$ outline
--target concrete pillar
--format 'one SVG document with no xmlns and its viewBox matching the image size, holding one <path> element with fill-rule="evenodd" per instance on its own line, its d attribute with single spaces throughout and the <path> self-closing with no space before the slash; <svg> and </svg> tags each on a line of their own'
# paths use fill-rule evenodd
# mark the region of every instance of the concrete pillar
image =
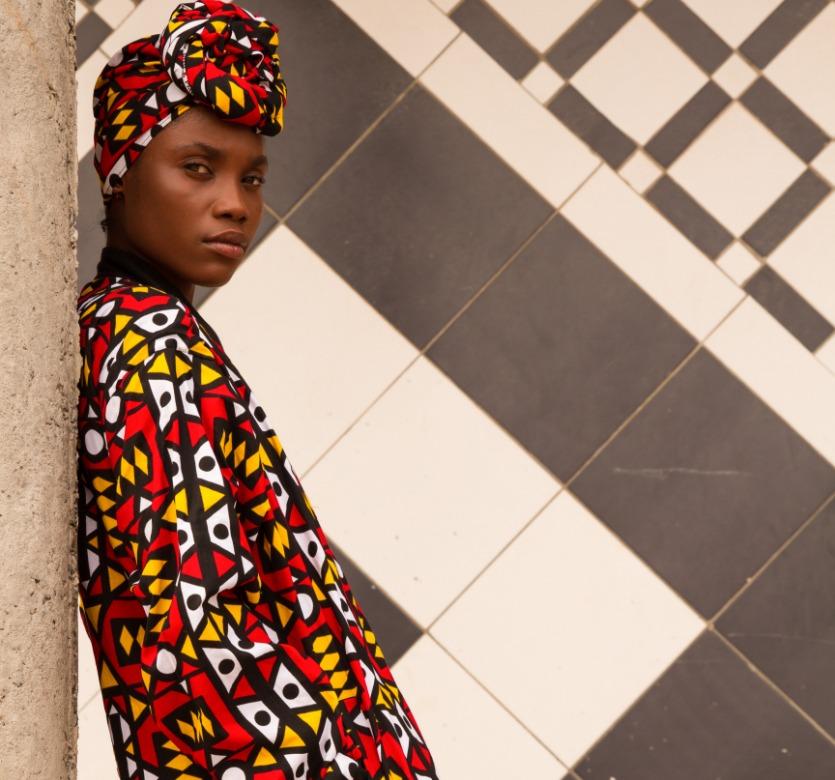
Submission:
<svg viewBox="0 0 835 780">
<path fill-rule="evenodd" d="M 76 777 L 77 605 L 76 533 L 77 515 L 76 444 L 77 379 L 80 366 L 75 305 L 77 286 L 76 238 L 77 149 L 74 6 L 72 0 L 0 0 L 0 313 L 0 624 L 0 778 L 58 780 Z"/>
</svg>

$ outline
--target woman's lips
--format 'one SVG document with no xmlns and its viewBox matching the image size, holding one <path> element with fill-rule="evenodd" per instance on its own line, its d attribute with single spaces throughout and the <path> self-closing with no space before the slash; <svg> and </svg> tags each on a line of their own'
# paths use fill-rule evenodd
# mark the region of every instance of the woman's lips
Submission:
<svg viewBox="0 0 835 780">
<path fill-rule="evenodd" d="M 226 242 L 216 241 L 203 241 L 207 246 L 213 250 L 227 257 L 234 259 L 240 259 L 244 253 L 244 248 L 239 245 Z"/>
</svg>

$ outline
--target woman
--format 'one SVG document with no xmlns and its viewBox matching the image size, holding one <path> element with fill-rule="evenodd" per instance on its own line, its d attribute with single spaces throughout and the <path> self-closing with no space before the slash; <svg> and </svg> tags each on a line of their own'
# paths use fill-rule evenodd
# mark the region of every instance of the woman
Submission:
<svg viewBox="0 0 835 780">
<path fill-rule="evenodd" d="M 279 69 L 277 26 L 233 4 L 206 0 L 178 5 L 163 32 L 128 44 L 107 63 L 94 88 L 95 164 L 107 210 L 107 241 L 94 279 L 81 290 L 78 306 L 83 364 L 79 385 L 79 592 L 82 619 L 93 648 L 120 778 L 217 778 L 225 780 L 312 778 L 438 778 L 432 756 L 274 430 L 213 330 L 192 305 L 194 285 L 224 285 L 242 262 L 262 215 L 261 185 L 267 166 L 260 137 L 280 133 L 287 91 Z"/>
</svg>

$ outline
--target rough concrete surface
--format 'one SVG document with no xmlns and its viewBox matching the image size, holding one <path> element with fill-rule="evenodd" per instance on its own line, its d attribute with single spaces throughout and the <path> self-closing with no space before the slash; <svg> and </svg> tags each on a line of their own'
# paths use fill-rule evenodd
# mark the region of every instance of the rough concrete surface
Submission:
<svg viewBox="0 0 835 780">
<path fill-rule="evenodd" d="M 74 778 L 76 774 L 77 616 L 76 530 L 77 520 L 76 441 L 77 378 L 80 367 L 75 309 L 76 287 L 77 146 L 74 6 L 72 0 L 0 0 L 0 71 L 3 75 L 0 91 L 0 270 L 4 279 L 0 296 L 0 347 L 4 364 L 0 376 L 0 429 L 3 449 L 0 458 L 0 707 L 0 776 L 1 780 Z"/>
</svg>

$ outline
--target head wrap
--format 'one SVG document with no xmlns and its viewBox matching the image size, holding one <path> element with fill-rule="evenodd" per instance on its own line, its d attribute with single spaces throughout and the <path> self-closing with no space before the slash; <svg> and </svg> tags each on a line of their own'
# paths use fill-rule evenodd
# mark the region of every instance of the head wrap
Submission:
<svg viewBox="0 0 835 780">
<path fill-rule="evenodd" d="M 112 198 L 111 186 L 116 176 L 122 178 L 156 134 L 174 119 L 196 104 L 207 106 L 226 121 L 250 127 L 257 133 L 274 136 L 282 130 L 287 88 L 281 74 L 278 52 L 279 29 L 275 24 L 232 3 L 219 0 L 195 0 L 177 5 L 161 34 L 144 37 L 127 44 L 113 55 L 98 77 L 93 91 L 94 133 L 94 162 L 105 203 Z"/>
</svg>

